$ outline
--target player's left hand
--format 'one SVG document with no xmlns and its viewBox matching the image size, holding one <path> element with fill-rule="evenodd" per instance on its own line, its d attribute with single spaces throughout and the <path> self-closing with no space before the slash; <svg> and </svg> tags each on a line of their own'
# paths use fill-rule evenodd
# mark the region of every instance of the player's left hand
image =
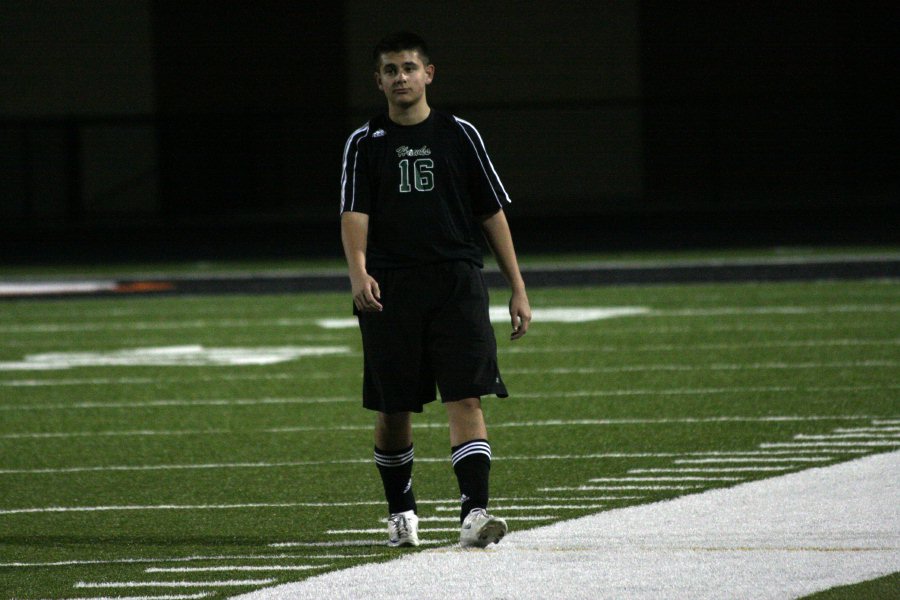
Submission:
<svg viewBox="0 0 900 600">
<path fill-rule="evenodd" d="M 509 312 L 511 317 L 512 331 L 509 339 L 516 340 L 524 336 L 527 332 L 532 318 L 532 314 L 527 295 L 524 290 L 518 292 L 514 291 L 509 302 Z"/>
</svg>

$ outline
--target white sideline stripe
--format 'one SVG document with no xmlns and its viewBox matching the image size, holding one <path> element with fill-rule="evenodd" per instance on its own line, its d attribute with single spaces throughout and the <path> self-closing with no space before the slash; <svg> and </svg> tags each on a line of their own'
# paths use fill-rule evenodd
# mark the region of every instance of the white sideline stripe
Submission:
<svg viewBox="0 0 900 600">
<path fill-rule="evenodd" d="M 341 535 L 364 534 L 373 534 L 384 533 L 386 532 L 385 528 L 364 528 L 360 529 L 348 529 L 326 530 L 326 535 Z M 458 527 L 426 527 L 418 529 L 419 533 L 443 533 L 454 532 L 458 533 L 461 529 Z"/>
<path fill-rule="evenodd" d="M 321 565 L 232 565 L 201 567 L 152 567 L 145 569 L 145 573 L 191 573 L 214 572 L 231 572 L 274 571 L 303 571 L 330 567 L 331 565 L 326 563 Z"/>
<path fill-rule="evenodd" d="M 561 504 L 557 505 L 492 505 L 491 510 L 501 511 L 512 510 L 590 510 L 603 508 L 605 504 L 574 504 L 564 505 Z M 460 508 L 458 506 L 438 506 L 434 509 L 439 512 L 459 512 Z"/>
<path fill-rule="evenodd" d="M 113 559 L 105 560 L 76 560 L 41 562 L 22 562 L 0 563 L 0 568 L 62 567 L 73 566 L 100 565 L 157 563 L 233 560 L 270 560 L 325 559 L 368 558 L 381 556 L 377 554 L 363 554 L 351 553 L 349 554 L 284 554 L 197 556 L 165 558 L 166 557 Z"/>
<path fill-rule="evenodd" d="M 866 360 L 862 361 L 826 362 L 788 362 L 744 363 L 693 365 L 654 364 L 638 365 L 628 365 L 616 367 L 569 367 L 538 369 L 529 368 L 509 369 L 503 371 L 509 374 L 580 374 L 625 373 L 651 371 L 656 372 L 731 371 L 828 369 L 871 368 L 887 368 L 900 366 L 900 362 L 888 360 Z"/>
<path fill-rule="evenodd" d="M 896 432 L 900 433 L 900 427 L 859 427 L 855 428 L 837 428 L 833 431 L 836 433 L 868 433 L 889 432 L 893 433 Z"/>
<path fill-rule="evenodd" d="M 588 482 L 644 482 L 691 481 L 743 481 L 744 478 L 738 477 L 718 477 L 696 476 L 681 476 L 659 477 L 648 477 L 637 476 L 633 477 L 610 477 L 590 478 Z"/>
<path fill-rule="evenodd" d="M 276 582 L 278 579 L 247 579 L 245 580 L 201 581 L 158 581 L 136 582 L 79 582 L 75 584 L 74 588 L 85 589 L 110 588 L 171 587 L 238 587 L 262 585 L 268 585 Z"/>
<path fill-rule="evenodd" d="M 108 322 L 104 321 L 71 323 L 46 323 L 30 325 L 0 325 L 0 333 L 46 333 L 104 331 L 143 331 L 218 328 L 244 328 L 268 326 L 279 327 L 293 327 L 317 324 L 323 321 L 332 322 L 346 328 L 357 327 L 357 320 L 353 318 L 320 319 L 316 318 L 282 318 L 276 319 L 209 319 Z M 895 312 L 899 310 L 896 305 L 842 305 L 801 307 L 795 306 L 750 308 L 744 307 L 723 307 L 704 309 L 653 310 L 638 313 L 645 317 L 698 317 L 732 315 L 761 315 L 776 314 L 799 315 L 830 313 L 868 313 Z M 556 307 L 548 310 L 572 312 L 573 316 L 582 319 L 588 315 L 579 315 L 578 311 L 617 310 L 594 307 Z M 492 309 L 500 321 L 508 320 L 508 307 L 495 305 Z M 622 310 L 643 311 L 640 307 L 623 307 Z M 779 326 L 778 331 L 785 329 Z"/>
<path fill-rule="evenodd" d="M 359 398 L 354 396 L 343 396 L 341 397 L 314 397 L 280 398 L 228 399 L 188 400 L 160 400 L 133 402 L 79 402 L 58 404 L 5 405 L 0 407 L 1 411 L 40 410 L 98 409 L 103 408 L 153 408 L 176 407 L 225 406 L 244 406 L 294 404 L 320 404 L 352 402 L 360 402 Z"/>
<path fill-rule="evenodd" d="M 789 470 L 795 467 L 785 466 L 758 466 L 754 467 L 731 467 L 709 468 L 692 467 L 674 468 L 647 468 L 629 469 L 627 473 L 724 473 L 747 472 L 775 472 Z"/>
<path fill-rule="evenodd" d="M 864 448 L 893 447 L 900 446 L 900 440 L 892 442 L 888 441 L 881 442 L 875 441 L 845 442 L 833 441 L 835 442 L 795 442 L 773 443 L 761 443 L 759 447 L 766 448 L 843 448 L 847 447 L 856 448 Z"/>
<path fill-rule="evenodd" d="M 304 548 L 335 547 L 356 547 L 363 546 L 367 547 L 371 546 L 382 547 L 386 547 L 387 543 L 385 538 L 367 539 L 345 540 L 326 542 L 281 542 L 268 544 L 269 547 L 278 548 L 300 547 Z M 420 540 L 420 545 L 440 545 L 446 543 L 441 540 Z M 382 500 L 379 504 L 385 504 Z"/>
<path fill-rule="evenodd" d="M 82 437 L 131 437 L 201 435 L 227 435 L 239 433 L 292 433 L 326 431 L 369 431 L 373 427 L 369 424 L 363 425 L 302 426 L 292 426 L 251 430 L 208 429 L 202 430 L 144 430 L 122 431 L 42 432 L 0 434 L 0 439 L 46 439 Z M 586 426 L 699 423 L 738 422 L 768 422 L 834 420 L 842 417 L 791 416 L 747 417 L 731 416 L 720 417 L 668 419 L 601 419 L 549 420 L 518 422 L 498 422 L 490 424 L 492 428 L 542 427 L 559 426 Z M 414 425 L 414 429 L 446 429 L 448 424 L 442 422 L 422 422 Z M 284 463 L 287 465 L 308 463 Z"/>
<path fill-rule="evenodd" d="M 778 458 L 759 458 L 755 457 L 739 458 L 716 458 L 694 459 L 675 459 L 673 463 L 680 464 L 704 464 L 727 463 L 767 463 L 826 462 L 834 458 L 830 456 L 812 457 L 796 457 L 786 456 Z"/>
<path fill-rule="evenodd" d="M 68 282 L 62 281 L 7 283 L 0 283 L 0 296 L 36 296 L 54 294 L 64 294 L 87 293 L 116 290 L 118 281 L 102 281 L 74 281 Z"/>
<path fill-rule="evenodd" d="M 201 593 L 189 594 L 138 596 L 122 596 L 84 597 L 74 598 L 66 600 L 191 600 L 205 598 L 212 596 L 213 592 L 199 592 Z"/>
<path fill-rule="evenodd" d="M 704 485 L 696 484 L 698 485 L 620 485 L 616 486 L 610 485 L 597 485 L 570 487 L 548 487 L 538 488 L 539 491 L 565 491 L 569 490 L 588 491 L 655 491 L 678 490 L 692 490 L 705 487 Z"/>
<path fill-rule="evenodd" d="M 676 395 L 721 395 L 747 393 L 794 392 L 800 393 L 851 392 L 878 391 L 900 389 L 900 385 L 862 385 L 858 386 L 739 386 L 699 388 L 587 390 L 515 393 L 516 399 L 577 398 Z M 87 401 L 67 403 L 7 405 L 0 406 L 0 411 L 123 408 L 139 407 L 146 408 L 189 407 L 194 406 L 241 406 L 291 404 L 311 404 L 353 402 L 361 402 L 358 396 L 341 396 L 337 397 L 303 397 L 191 400 L 168 399 L 132 402 L 109 402 Z M 61 383 L 57 380 L 18 382 L 12 381 L 0 382 L 0 385 L 42 385 L 85 384 L 94 385 L 121 382 L 122 380 L 92 379 Z M 241 377 L 223 376 L 219 378 L 197 378 L 193 381 L 245 379 Z M 145 378 L 128 382 L 145 384 L 158 383 L 156 379 Z M 285 374 L 279 379 L 297 379 L 295 374 Z M 252 375 L 250 379 L 261 378 Z"/>
<path fill-rule="evenodd" d="M 245 469 L 290 468 L 296 467 L 353 464 L 372 464 L 370 457 L 356 459 L 340 459 L 320 461 L 293 461 L 283 462 L 184 464 L 87 466 L 31 469 L 0 469 L 0 475 L 47 474 L 61 474 L 91 472 L 120 472 L 174 470 Z M 752 451 L 740 453 L 701 452 L 681 453 L 595 453 L 580 455 L 495 456 L 491 461 L 591 460 L 609 458 L 673 458 L 687 456 L 725 455 L 730 456 L 776 456 L 786 454 L 794 456 L 800 453 L 822 454 L 823 450 L 798 448 L 789 450 L 772 450 Z M 864 454 L 872 451 L 860 448 L 830 448 L 826 451 L 830 454 Z M 447 457 L 423 457 L 415 458 L 418 463 L 447 463 Z"/>
<path fill-rule="evenodd" d="M 845 339 L 824 338 L 812 340 L 733 343 L 668 344 L 649 344 L 632 346 L 624 345 L 606 345 L 594 346 L 588 345 L 551 347 L 547 346 L 513 347 L 498 349 L 501 354 L 536 354 L 549 353 L 553 354 L 568 353 L 599 352 L 613 353 L 625 351 L 650 352 L 682 351 L 691 350 L 728 350 L 809 347 L 822 347 L 889 346 L 900 345 L 900 339 L 863 339 L 859 338 Z"/>
<path fill-rule="evenodd" d="M 546 521 L 555 519 L 556 517 L 549 515 L 521 515 L 519 516 L 503 516 L 504 520 L 511 522 L 524 521 Z M 445 517 L 439 516 L 433 516 L 429 517 L 419 517 L 419 523 L 452 523 L 459 524 L 459 518 L 456 516 L 449 516 Z M 382 532 L 386 530 L 383 527 L 376 532 Z M 459 527 L 455 527 L 453 531 L 459 531 Z M 573 498 L 565 498 L 565 500 L 570 500 Z M 550 500 L 553 498 L 548 498 L 544 500 Z"/>
<path fill-rule="evenodd" d="M 517 600 L 543 598 L 655 600 L 659 598 L 690 598 L 694 600 L 717 600 L 724 597 L 769 599 L 796 598 L 834 587 L 871 580 L 900 570 L 900 452 L 893 452 L 650 504 L 615 509 L 581 518 L 508 534 L 500 544 L 476 553 L 448 546 L 407 555 L 392 561 L 362 565 L 238 596 L 232 600 L 281 600 L 340 597 L 344 600 L 409 600 L 413 598 L 448 600 L 471 595 L 471 573 L 491 573 L 479 580 L 478 597 Z M 398 567 L 409 585 L 399 588 L 395 585 Z"/>
<path fill-rule="evenodd" d="M 568 486 L 548 487 L 538 488 L 538 491 L 553 492 L 588 492 L 601 491 L 610 492 L 618 490 L 624 491 L 628 489 L 636 491 L 640 490 L 651 491 L 649 486 L 624 488 L 622 487 L 598 486 L 590 485 L 581 485 L 577 486 Z M 605 500 L 615 500 L 642 499 L 647 496 L 635 496 L 623 495 L 619 496 L 604 497 Z M 589 500 L 589 498 L 579 496 L 566 498 L 566 500 Z M 706 487 L 707 486 L 685 486 L 677 489 L 683 490 Z M 656 491 L 663 491 L 663 487 L 670 488 L 674 490 L 675 486 L 657 486 Z"/>
<path fill-rule="evenodd" d="M 890 433 L 876 434 L 878 433 L 837 433 L 833 434 L 819 434 L 815 435 L 809 434 L 796 434 L 793 439 L 804 440 L 830 440 L 835 439 L 839 440 L 846 439 L 869 439 L 873 440 L 900 439 L 900 434 Z"/>
<path fill-rule="evenodd" d="M 529 399 L 534 398 L 563 397 L 561 398 L 596 397 L 680 395 L 714 395 L 727 394 L 791 392 L 820 394 L 824 392 L 858 392 L 878 390 L 891 390 L 900 388 L 900 385 L 866 385 L 858 386 L 738 386 L 707 388 L 642 389 L 598 390 L 579 390 L 567 392 L 530 392 L 516 393 L 515 398 Z"/>
<path fill-rule="evenodd" d="M 874 425 L 900 425 L 900 419 L 877 419 L 872 421 Z"/>
<path fill-rule="evenodd" d="M 95 512 L 140 511 L 177 510 L 216 510 L 273 508 L 318 507 L 353 506 L 364 506 L 378 504 L 383 504 L 383 500 L 379 502 L 371 501 L 361 501 L 359 502 L 340 502 L 320 503 L 306 502 L 284 503 L 252 503 L 208 505 L 176 505 L 172 504 L 156 505 L 124 505 L 73 507 L 45 507 L 10 509 L 0 509 L 0 515 L 44 513 Z"/>
</svg>

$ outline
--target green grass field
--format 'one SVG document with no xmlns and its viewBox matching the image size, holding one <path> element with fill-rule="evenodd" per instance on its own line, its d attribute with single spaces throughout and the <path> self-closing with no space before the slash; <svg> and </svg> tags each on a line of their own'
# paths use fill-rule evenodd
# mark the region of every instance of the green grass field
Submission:
<svg viewBox="0 0 900 600">
<path fill-rule="evenodd" d="M 349 317 L 348 294 L 6 301 L 0 309 L 0 597 L 24 599 L 170 595 L 219 598 L 399 554 L 385 547 L 385 506 L 372 455 L 371 414 L 360 408 L 361 356 L 357 329 L 323 327 L 317 320 Z M 540 311 L 527 338 L 510 344 L 505 323 L 496 323 L 501 365 L 511 398 L 484 402 L 493 449 L 492 508 L 519 530 L 612 508 L 641 504 L 900 448 L 899 434 L 871 432 L 900 420 L 897 373 L 900 362 L 900 286 L 895 282 L 821 282 L 808 283 L 531 289 L 535 310 L 640 307 L 641 314 L 578 322 L 541 321 Z M 415 482 L 424 541 L 450 545 L 456 540 L 457 487 L 449 462 L 449 443 L 444 411 L 437 402 L 415 419 Z M 698 479 L 644 482 L 633 478 L 675 468 L 719 468 Z M 493 290 L 493 305 L 505 304 L 504 291 Z"/>
</svg>

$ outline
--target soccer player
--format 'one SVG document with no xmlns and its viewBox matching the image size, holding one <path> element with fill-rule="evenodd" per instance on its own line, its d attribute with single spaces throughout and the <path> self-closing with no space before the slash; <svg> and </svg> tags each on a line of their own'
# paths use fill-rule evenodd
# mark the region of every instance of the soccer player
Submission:
<svg viewBox="0 0 900 600">
<path fill-rule="evenodd" d="M 450 114 L 429 108 L 426 89 L 436 74 L 424 39 L 403 31 L 384 38 L 374 47 L 375 83 L 387 100 L 387 113 L 374 118 L 351 134 L 344 147 L 341 198 L 341 233 L 364 350 L 363 405 L 376 412 L 374 458 L 383 483 L 389 511 L 388 530 L 390 546 L 418 546 L 417 509 L 412 487 L 413 451 L 411 413 L 422 413 L 423 405 L 436 399 L 435 386 L 448 413 L 452 464 L 461 491 L 460 542 L 463 547 L 483 547 L 499 541 L 507 531 L 506 521 L 487 513 L 491 451 L 481 404 L 482 395 L 508 396 L 498 368 L 496 343 L 488 312 L 488 294 L 481 271 L 483 265 L 478 236 L 484 234 L 512 291 L 509 307 L 513 341 L 526 334 L 532 315 L 504 210 L 510 201 L 474 125 Z"/>
</svg>

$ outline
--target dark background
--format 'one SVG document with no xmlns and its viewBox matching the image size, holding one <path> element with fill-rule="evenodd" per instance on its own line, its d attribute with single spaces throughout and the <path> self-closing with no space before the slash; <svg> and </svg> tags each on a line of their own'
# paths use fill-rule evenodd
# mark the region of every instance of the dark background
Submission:
<svg viewBox="0 0 900 600">
<path fill-rule="evenodd" d="M 514 203 L 509 212 L 519 252 L 815 244 L 897 243 L 899 174 L 894 9 L 889 3 L 623 1 L 619 2 L 404 2 L 249 0 L 213 2 L 194 0 L 3 0 L 0 13 L 0 262 L 11 263 L 340 255 L 338 201 L 341 152 L 347 135 L 384 104 L 372 80 L 371 47 L 384 33 L 407 27 L 429 39 L 437 72 L 429 101 L 477 124 Z"/>
</svg>

